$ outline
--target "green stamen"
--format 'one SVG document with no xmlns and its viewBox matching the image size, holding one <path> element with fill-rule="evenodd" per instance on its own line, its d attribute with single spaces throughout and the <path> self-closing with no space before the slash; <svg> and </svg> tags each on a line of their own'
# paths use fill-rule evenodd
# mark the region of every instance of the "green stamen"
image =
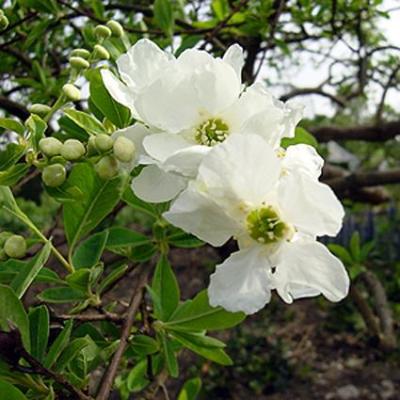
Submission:
<svg viewBox="0 0 400 400">
<path fill-rule="evenodd" d="M 229 133 L 229 128 L 227 124 L 222 120 L 218 118 L 212 118 L 202 123 L 196 130 L 195 133 L 195 138 L 198 143 L 203 145 L 212 146 L 225 140 Z"/>
</svg>

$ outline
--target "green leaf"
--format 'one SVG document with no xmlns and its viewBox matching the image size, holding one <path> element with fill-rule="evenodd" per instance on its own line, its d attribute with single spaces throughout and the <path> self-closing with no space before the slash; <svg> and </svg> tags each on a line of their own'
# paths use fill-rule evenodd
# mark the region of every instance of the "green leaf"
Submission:
<svg viewBox="0 0 400 400">
<path fill-rule="evenodd" d="M 66 116 L 70 119 L 77 125 L 85 131 L 90 135 L 94 135 L 107 133 L 107 132 L 102 123 L 92 116 L 84 112 L 73 109 L 65 109 L 64 112 Z"/>
<path fill-rule="evenodd" d="M 161 342 L 167 368 L 168 371 L 171 376 L 175 378 L 179 376 L 179 368 L 177 358 L 174 351 L 171 340 L 170 342 L 165 335 L 161 335 Z"/>
<path fill-rule="evenodd" d="M 114 101 L 107 90 L 104 86 L 101 75 L 99 70 L 92 70 L 89 76 L 90 86 L 90 98 L 94 104 L 102 114 L 106 117 L 115 125 L 119 128 L 123 128 L 129 125 L 130 119 L 130 110 L 127 108 Z"/>
<path fill-rule="evenodd" d="M 29 169 L 29 165 L 21 163 L 14 165 L 7 169 L 8 170 L 2 171 L 0 173 L 0 185 L 7 186 L 11 186 L 18 182 L 26 173 Z"/>
<path fill-rule="evenodd" d="M 98 287 L 98 293 L 101 294 L 107 289 L 116 281 L 124 275 L 128 269 L 128 265 L 124 264 L 111 271 L 102 281 L 101 281 Z"/>
<path fill-rule="evenodd" d="M 172 3 L 170 0 L 155 0 L 154 5 L 154 17 L 155 21 L 164 32 L 167 36 L 171 36 L 173 34 L 174 26 L 174 19 Z"/>
<path fill-rule="evenodd" d="M 108 231 L 103 231 L 92 236 L 79 245 L 73 256 L 72 261 L 73 264 L 76 269 L 85 268 L 90 268 L 94 266 L 99 262 L 107 241 L 108 235 Z"/>
<path fill-rule="evenodd" d="M 193 334 L 180 332 L 174 332 L 170 334 L 180 343 L 185 347 L 198 354 L 221 365 L 232 365 L 232 361 L 228 355 L 222 350 L 223 343 L 212 338 L 203 336 L 197 334 Z M 214 346 L 217 342 L 218 347 Z"/>
<path fill-rule="evenodd" d="M 204 242 L 197 238 L 192 235 L 185 232 L 177 232 L 179 233 L 175 233 L 168 236 L 168 242 L 173 246 L 181 248 L 195 248 L 200 247 L 204 245 Z"/>
<path fill-rule="evenodd" d="M 39 299 L 45 302 L 52 303 L 72 303 L 84 300 L 87 298 L 82 292 L 66 287 L 55 287 L 43 290 L 38 296 Z"/>
<path fill-rule="evenodd" d="M 66 278 L 66 280 L 69 286 L 73 289 L 82 292 L 86 294 L 89 294 L 90 281 L 91 269 L 81 268 L 68 275 Z"/>
<path fill-rule="evenodd" d="M 51 346 L 47 355 L 44 362 L 44 366 L 47 368 L 51 368 L 55 362 L 56 362 L 60 355 L 67 346 L 70 340 L 71 333 L 74 321 L 70 320 L 66 322 L 64 327 Z"/>
<path fill-rule="evenodd" d="M 353 233 L 351 238 L 350 241 L 350 250 L 353 260 L 360 262 L 361 260 L 361 250 L 360 239 L 360 235 L 358 231 L 357 231 Z"/>
<path fill-rule="evenodd" d="M 184 331 L 220 330 L 230 328 L 242 322 L 245 318 L 245 314 L 240 312 L 235 313 L 231 313 L 225 310 L 221 307 L 210 307 L 206 289 L 197 295 L 193 300 L 189 300 L 179 306 L 177 310 L 165 324 L 165 326 L 169 329 Z"/>
<path fill-rule="evenodd" d="M 67 136 L 69 138 L 74 138 L 81 141 L 86 141 L 90 135 L 83 129 L 78 125 L 66 116 L 63 116 L 59 118 L 58 122 L 60 126 L 60 128 L 64 131 L 62 135 L 57 135 L 59 139 L 64 140 L 64 136 Z M 67 135 L 64 134 L 66 133 Z"/>
<path fill-rule="evenodd" d="M 11 283 L 11 286 L 15 292 L 18 297 L 21 298 L 32 283 L 49 258 L 51 250 L 51 243 L 47 242 L 41 250 L 30 262 L 26 263 L 24 267 L 19 272 Z"/>
<path fill-rule="evenodd" d="M 217 18 L 221 21 L 229 15 L 230 9 L 229 4 L 227 0 L 213 0 L 212 3 L 212 8 Z"/>
<path fill-rule="evenodd" d="M 25 396 L 20 390 L 10 383 L 4 380 L 0 380 L 0 393 L 4 395 L 6 395 L 6 397 L 4 397 L 4 400 L 28 400 Z"/>
<path fill-rule="evenodd" d="M 47 307 L 42 305 L 31 309 L 29 315 L 30 329 L 31 349 L 31 353 L 34 357 L 40 361 L 44 361 L 45 352 L 47 347 L 49 334 L 49 313 Z"/>
<path fill-rule="evenodd" d="M 65 183 L 58 187 L 51 187 L 45 186 L 45 189 L 48 194 L 56 200 L 62 203 L 65 203 L 69 201 L 73 202 L 77 202 L 84 198 L 83 192 L 76 186 L 71 185 L 67 180 Z"/>
<path fill-rule="evenodd" d="M 155 306 L 154 315 L 159 319 L 163 321 L 167 321 L 179 304 L 180 294 L 179 287 L 174 273 L 166 256 L 161 256 L 157 264 L 152 283 L 152 289 L 159 299 L 160 300 L 159 307 Z"/>
<path fill-rule="evenodd" d="M 70 174 L 68 181 L 71 185 L 77 186 L 84 194 L 84 198 L 79 203 L 66 203 L 64 206 L 64 225 L 66 235 L 71 252 L 79 239 L 88 233 L 100 223 L 113 209 L 118 202 L 122 194 L 126 182 L 125 177 L 119 176 L 110 180 L 101 180 L 96 173 L 91 165 L 83 163 L 76 165 Z"/>
<path fill-rule="evenodd" d="M 112 227 L 108 229 L 108 238 L 106 246 L 107 248 L 139 246 L 147 243 L 151 240 L 147 236 L 127 228 L 121 227 Z"/>
<path fill-rule="evenodd" d="M 13 131 L 19 134 L 19 135 L 23 135 L 25 130 L 25 126 L 18 121 L 10 118 L 0 118 L 0 127 L 9 130 Z"/>
<path fill-rule="evenodd" d="M 0 171 L 5 171 L 7 170 L 15 164 L 16 164 L 18 160 L 22 157 L 25 152 L 26 147 L 23 145 L 21 145 L 13 143 L 9 143 L 3 151 L 0 151 Z"/>
<path fill-rule="evenodd" d="M 157 353 L 160 349 L 158 342 L 154 339 L 148 336 L 142 335 L 136 335 L 131 341 L 131 346 L 134 352 L 140 356 L 146 356 L 152 354 Z"/>
<path fill-rule="evenodd" d="M 296 135 L 292 138 L 283 138 L 281 142 L 281 146 L 285 149 L 291 145 L 300 144 L 306 144 L 312 146 L 316 148 L 318 147 L 318 142 L 313 135 L 301 127 L 296 127 L 295 134 Z"/>
<path fill-rule="evenodd" d="M 30 341 L 29 324 L 29 320 L 22 303 L 21 302 L 12 289 L 4 285 L 0 285 L 0 327 L 4 330 L 8 330 L 8 321 L 11 321 L 18 329 L 21 334 L 23 344 L 27 351 L 30 351 Z"/>
<path fill-rule="evenodd" d="M 133 369 L 129 372 L 126 383 L 127 383 L 127 387 L 130 392 L 138 392 L 145 388 L 148 385 L 149 381 L 146 377 L 147 371 L 147 359 L 143 359 L 135 365 Z"/>
<path fill-rule="evenodd" d="M 69 363 L 71 361 L 79 355 L 85 347 L 89 346 L 93 342 L 86 337 L 78 338 L 70 342 L 67 347 L 63 350 L 54 367 L 55 371 L 60 372 L 64 370 L 64 369 Z"/>
<path fill-rule="evenodd" d="M 196 400 L 200 392 L 202 385 L 201 379 L 197 377 L 188 380 L 185 382 L 180 392 L 179 393 L 177 400 Z"/>
<path fill-rule="evenodd" d="M 47 123 L 41 118 L 37 115 L 33 114 L 26 120 L 25 124 L 29 131 L 32 144 L 34 149 L 37 150 L 39 149 L 39 142 L 44 136 L 45 132 L 47 128 Z"/>
<path fill-rule="evenodd" d="M 347 249 L 340 245 L 336 244 L 328 244 L 328 249 L 335 255 L 344 263 L 347 265 L 351 265 L 353 262 L 352 256 L 350 254 Z"/>
</svg>

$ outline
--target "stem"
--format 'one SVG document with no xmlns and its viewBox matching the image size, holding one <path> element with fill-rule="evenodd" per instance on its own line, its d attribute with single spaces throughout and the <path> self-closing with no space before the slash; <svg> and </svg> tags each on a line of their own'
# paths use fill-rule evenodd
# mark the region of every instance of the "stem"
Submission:
<svg viewBox="0 0 400 400">
<path fill-rule="evenodd" d="M 48 122 L 54 113 L 65 104 L 66 100 L 66 97 L 63 92 L 58 98 L 51 108 L 47 115 L 42 119 L 46 122 Z"/>
<path fill-rule="evenodd" d="M 111 361 L 102 378 L 100 387 L 95 400 L 108 400 L 117 372 L 120 363 L 124 352 L 127 345 L 133 323 L 143 297 L 144 288 L 147 282 L 150 268 L 146 265 L 142 264 L 139 268 L 139 274 L 138 281 L 131 297 L 130 305 L 127 314 L 125 322 L 123 326 L 119 345 Z"/>
</svg>

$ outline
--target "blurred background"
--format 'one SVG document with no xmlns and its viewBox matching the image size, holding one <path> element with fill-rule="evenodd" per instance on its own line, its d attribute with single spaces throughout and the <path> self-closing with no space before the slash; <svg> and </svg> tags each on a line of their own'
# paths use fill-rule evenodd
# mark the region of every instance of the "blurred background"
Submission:
<svg viewBox="0 0 400 400">
<path fill-rule="evenodd" d="M 202 399 L 315 399 L 338 400 L 359 399 L 394 400 L 400 398 L 400 354 L 399 347 L 400 295 L 400 86 L 400 2 L 395 0 L 255 0 L 171 1 L 173 13 L 165 15 L 154 13 L 154 1 L 94 0 L 0 0 L 0 5 L 11 24 L 0 32 L 0 115 L 24 120 L 29 114 L 26 108 L 33 103 L 53 104 L 67 78 L 64 69 L 71 50 L 94 43 L 93 26 L 113 18 L 123 25 L 132 44 L 141 37 L 148 37 L 177 54 L 191 47 L 206 50 L 218 56 L 232 43 L 239 43 L 245 51 L 243 82 L 248 86 L 257 79 L 283 101 L 291 100 L 305 104 L 305 118 L 301 123 L 302 141 L 315 145 L 326 161 L 322 180 L 329 184 L 345 204 L 347 213 L 343 229 L 337 238 L 320 238 L 345 264 L 353 280 L 349 297 L 337 305 L 329 303 L 322 298 L 302 300 L 288 306 L 275 297 L 265 310 L 249 318 L 239 327 L 224 334 L 234 366 L 220 367 L 185 353 L 182 362 L 183 379 L 199 371 L 203 380 Z M 232 250 L 229 245 L 217 250 L 205 246 L 195 250 L 173 249 L 172 255 L 184 296 L 189 297 L 206 286 L 215 265 Z M 20 183 L 17 189 L 20 205 L 44 231 L 54 224 L 56 205 L 41 189 L 40 181 L 33 179 L 28 184 Z M 132 210 L 124 209 L 115 217 L 123 225 L 131 224 L 137 229 L 147 230 L 146 220 Z M 24 229 L 1 210 L 0 227 L 15 231 Z M 116 43 L 108 48 L 114 61 L 125 49 Z M 13 138 L 1 129 L 0 141 L 4 143 Z M 170 385 L 172 392 L 182 384 L 171 380 Z M 53 130 L 64 129 L 57 121 L 52 121 Z M 76 107 L 83 109 L 88 107 L 84 98 Z M 87 94 L 86 82 L 83 78 L 79 83 Z"/>
</svg>

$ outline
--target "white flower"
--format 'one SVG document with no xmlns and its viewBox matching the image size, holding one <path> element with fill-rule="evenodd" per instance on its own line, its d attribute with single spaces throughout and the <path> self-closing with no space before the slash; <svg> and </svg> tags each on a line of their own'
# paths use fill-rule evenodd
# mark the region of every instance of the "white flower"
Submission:
<svg viewBox="0 0 400 400">
<path fill-rule="evenodd" d="M 330 300 L 338 301 L 347 294 L 349 283 L 345 268 L 324 246 L 315 240 L 316 235 L 336 235 L 340 228 L 344 212 L 342 206 L 328 186 L 317 181 L 322 165 L 321 159 L 311 147 L 304 145 L 290 146 L 284 156 L 279 157 L 273 147 L 257 135 L 233 135 L 220 145 L 215 147 L 203 158 L 197 177 L 178 197 L 164 217 L 171 223 L 216 246 L 221 245 L 234 236 L 238 241 L 240 250 L 232 255 L 220 265 L 212 276 L 209 288 L 210 303 L 215 306 L 220 305 L 231 311 L 243 311 L 249 314 L 261 309 L 270 299 L 270 291 L 274 288 L 287 303 L 296 298 L 322 294 Z"/>
<path fill-rule="evenodd" d="M 153 43 L 147 40 L 140 40 L 124 55 L 117 61 L 122 83 L 108 70 L 102 70 L 104 84 L 115 99 L 130 108 L 138 120 L 161 133 L 144 138 L 143 145 L 147 153 L 153 160 L 154 166 L 145 168 L 140 176 L 133 181 L 133 188 L 137 195 L 144 200 L 152 202 L 171 200 L 186 186 L 188 180 L 196 175 L 198 166 L 203 156 L 209 151 L 210 147 L 223 141 L 232 134 L 245 134 L 252 133 L 261 135 L 274 146 L 278 146 L 282 137 L 293 137 L 295 127 L 302 115 L 299 107 L 285 105 L 272 97 L 260 84 L 255 84 L 242 92 L 241 71 L 244 62 L 242 50 L 237 44 L 229 48 L 222 59 L 213 57 L 206 52 L 193 49 L 186 50 L 177 58 L 161 50 Z M 156 185 L 150 180 L 156 176 L 160 185 Z"/>
</svg>

